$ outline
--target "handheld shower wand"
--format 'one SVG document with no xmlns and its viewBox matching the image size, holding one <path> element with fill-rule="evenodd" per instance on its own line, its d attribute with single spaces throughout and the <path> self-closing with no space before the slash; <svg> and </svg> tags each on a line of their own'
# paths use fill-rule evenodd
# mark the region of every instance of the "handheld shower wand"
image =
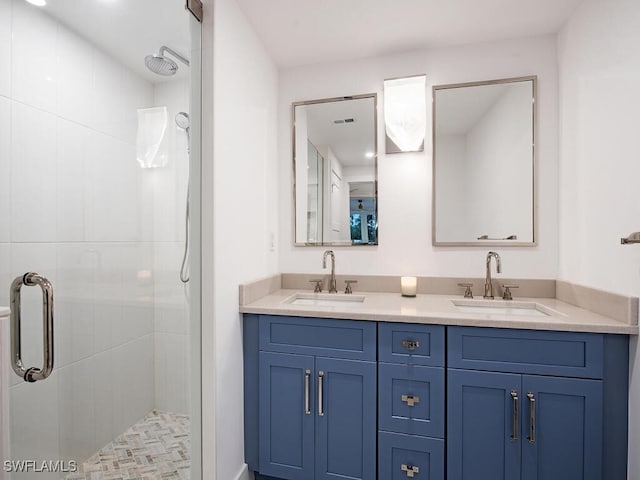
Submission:
<svg viewBox="0 0 640 480">
<path fill-rule="evenodd" d="M 180 280 L 184 283 L 188 283 L 190 279 L 187 262 L 189 255 L 189 244 L 190 222 L 190 174 L 188 174 L 187 185 L 186 207 L 185 218 L 185 242 L 184 253 L 180 273 Z M 187 152 L 190 156 L 190 120 L 189 115 L 185 112 L 179 112 L 175 117 L 175 122 L 178 127 L 186 132 L 187 136 Z"/>
</svg>

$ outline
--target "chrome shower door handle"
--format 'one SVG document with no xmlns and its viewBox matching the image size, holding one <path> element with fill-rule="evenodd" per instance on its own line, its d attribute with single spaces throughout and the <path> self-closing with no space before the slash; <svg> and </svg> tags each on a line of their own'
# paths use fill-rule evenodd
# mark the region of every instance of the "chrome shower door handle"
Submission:
<svg viewBox="0 0 640 480">
<path fill-rule="evenodd" d="M 15 373 L 27 382 L 33 382 L 47 378 L 52 372 L 54 365 L 54 356 L 53 287 L 49 281 L 36 273 L 30 272 L 16 278 L 12 283 L 10 294 L 10 307 L 11 311 L 10 318 L 11 356 L 12 367 Z M 41 368 L 32 367 L 26 368 L 22 362 L 21 329 L 21 289 L 23 285 L 30 286 L 38 286 L 42 289 L 43 307 L 43 364 Z"/>
</svg>

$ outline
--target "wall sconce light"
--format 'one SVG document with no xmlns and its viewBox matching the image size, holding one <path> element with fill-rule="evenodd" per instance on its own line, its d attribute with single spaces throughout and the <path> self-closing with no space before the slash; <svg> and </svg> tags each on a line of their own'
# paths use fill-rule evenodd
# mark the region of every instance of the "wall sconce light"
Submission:
<svg viewBox="0 0 640 480">
<path fill-rule="evenodd" d="M 426 75 L 420 75 L 408 77 L 384 80 L 384 115 L 386 139 L 386 153 L 420 152 L 424 150 L 424 142 L 426 130 Z"/>
<path fill-rule="evenodd" d="M 137 141 L 137 160 L 142 168 L 157 168 L 166 166 L 168 162 L 169 157 L 165 143 L 165 135 L 167 128 L 167 107 L 164 106 L 137 110 L 138 118 Z"/>
</svg>

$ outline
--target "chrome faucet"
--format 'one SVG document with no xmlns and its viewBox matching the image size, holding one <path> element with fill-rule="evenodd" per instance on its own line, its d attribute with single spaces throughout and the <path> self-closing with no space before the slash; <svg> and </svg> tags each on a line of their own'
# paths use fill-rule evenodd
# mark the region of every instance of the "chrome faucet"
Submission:
<svg viewBox="0 0 640 480">
<path fill-rule="evenodd" d="M 331 250 L 326 250 L 323 255 L 323 269 L 326 269 L 326 264 L 327 256 L 331 256 L 331 273 L 329 281 L 328 290 L 329 293 L 337 293 L 337 287 L 335 273 L 335 253 Z"/>
<path fill-rule="evenodd" d="M 486 272 L 485 289 L 483 299 L 494 299 L 492 282 L 491 273 L 491 261 L 492 257 L 496 259 L 496 269 L 497 273 L 501 273 L 501 259 L 498 253 L 492 251 L 488 251 L 486 258 Z"/>
</svg>

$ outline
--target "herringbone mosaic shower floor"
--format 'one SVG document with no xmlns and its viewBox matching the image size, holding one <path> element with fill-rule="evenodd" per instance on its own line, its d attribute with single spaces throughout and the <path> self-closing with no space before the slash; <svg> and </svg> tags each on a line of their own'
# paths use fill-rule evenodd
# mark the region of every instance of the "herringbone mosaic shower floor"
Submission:
<svg viewBox="0 0 640 480">
<path fill-rule="evenodd" d="M 153 411 L 142 420 L 134 425 L 116 439 L 91 457 L 81 465 L 78 472 L 67 476 L 65 480 L 189 480 L 190 457 L 189 416 L 156 411 Z"/>
</svg>

